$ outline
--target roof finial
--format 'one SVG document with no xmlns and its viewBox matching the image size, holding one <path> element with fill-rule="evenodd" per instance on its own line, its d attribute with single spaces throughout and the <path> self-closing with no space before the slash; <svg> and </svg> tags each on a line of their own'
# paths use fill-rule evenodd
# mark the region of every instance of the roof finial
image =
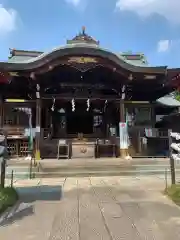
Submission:
<svg viewBox="0 0 180 240">
<path fill-rule="evenodd" d="M 82 26 L 82 34 L 85 35 L 85 33 L 86 27 L 84 26 Z"/>
</svg>

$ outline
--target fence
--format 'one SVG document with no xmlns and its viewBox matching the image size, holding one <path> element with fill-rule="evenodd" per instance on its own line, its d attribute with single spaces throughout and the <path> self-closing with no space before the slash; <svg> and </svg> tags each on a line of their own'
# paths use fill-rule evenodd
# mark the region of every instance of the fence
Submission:
<svg viewBox="0 0 180 240">
<path fill-rule="evenodd" d="M 25 128 L 23 127 L 16 127 L 10 126 L 10 127 L 5 125 L 0 131 L 5 133 L 7 137 L 7 147 L 8 155 L 11 157 L 26 157 L 28 154 L 28 139 L 25 135 Z"/>
<path fill-rule="evenodd" d="M 20 139 L 21 140 L 15 139 L 10 139 L 12 140 L 7 140 L 7 147 L 8 153 L 10 157 L 26 157 L 28 154 L 28 140 Z"/>
<path fill-rule="evenodd" d="M 145 128 L 139 128 L 134 127 L 130 129 L 129 128 L 130 147 L 129 146 L 130 153 L 132 157 L 168 157 L 169 153 L 169 146 L 168 133 L 168 129 L 156 129 L 158 128 L 151 129 L 151 135 L 150 133 L 148 137 L 145 130 Z"/>
</svg>

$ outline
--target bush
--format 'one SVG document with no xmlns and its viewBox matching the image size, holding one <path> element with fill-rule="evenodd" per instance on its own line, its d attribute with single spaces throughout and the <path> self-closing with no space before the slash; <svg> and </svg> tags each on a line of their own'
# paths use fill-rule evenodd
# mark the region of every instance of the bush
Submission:
<svg viewBox="0 0 180 240">
<path fill-rule="evenodd" d="M 180 205 L 180 184 L 177 184 L 173 185 L 171 187 L 167 188 L 166 193 L 176 204 Z"/>
<path fill-rule="evenodd" d="M 15 189 L 10 187 L 2 188 L 0 185 L 0 214 L 5 211 L 8 207 L 10 207 L 14 205 L 18 199 L 18 195 Z"/>
</svg>

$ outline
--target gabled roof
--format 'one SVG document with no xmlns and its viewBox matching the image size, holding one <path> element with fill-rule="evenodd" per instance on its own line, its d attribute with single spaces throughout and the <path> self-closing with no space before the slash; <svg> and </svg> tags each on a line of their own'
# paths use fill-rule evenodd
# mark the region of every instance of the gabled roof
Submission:
<svg viewBox="0 0 180 240">
<path fill-rule="evenodd" d="M 33 69 L 36 69 L 59 58 L 66 56 L 66 57 L 71 56 L 85 56 L 100 57 L 108 59 L 115 64 L 120 67 L 130 72 L 135 73 L 151 74 L 153 75 L 160 74 L 165 75 L 168 67 L 164 66 L 152 67 L 148 66 L 147 60 L 143 54 L 133 54 L 129 52 L 125 53 L 115 53 L 103 48 L 99 47 L 99 41 L 97 41 L 86 33 L 84 26 L 81 32 L 71 40 L 69 40 L 65 46 L 60 47 L 56 48 L 49 52 L 45 53 L 37 51 L 31 51 L 19 50 L 11 49 L 11 55 L 7 62 L 0 62 L 0 71 L 16 71 L 27 70 L 33 71 Z"/>
<path fill-rule="evenodd" d="M 34 58 L 35 57 L 27 56 L 14 56 L 8 59 L 8 63 L 12 63 L 25 62 L 23 61 L 27 62 L 26 61 Z"/>
<path fill-rule="evenodd" d="M 128 52 L 124 52 L 119 54 L 121 58 L 122 56 L 126 62 L 133 65 L 138 66 L 147 67 L 149 66 L 146 58 L 144 54 L 140 53 L 133 53 L 129 51 Z"/>
<path fill-rule="evenodd" d="M 11 52 L 11 55 L 8 60 L 8 62 L 12 63 L 16 63 L 26 61 L 34 58 L 39 56 L 44 53 L 43 52 L 19 50 L 14 49 L 13 51 L 13 55 Z M 117 55 L 126 62 L 132 65 L 137 66 L 148 66 L 147 60 L 146 59 L 144 55 L 139 53 L 138 54 L 122 53 L 118 53 Z"/>
<path fill-rule="evenodd" d="M 16 63 L 26 61 L 34 58 L 39 56 L 44 53 L 43 52 L 37 51 L 30 51 L 20 50 L 12 49 L 11 48 L 10 53 L 11 54 L 8 60 L 8 62 L 12 63 Z M 117 53 L 118 56 L 126 62 L 132 65 L 136 66 L 140 66 L 145 67 L 143 66 L 148 66 L 148 63 L 146 57 L 141 53 L 137 53 L 135 54 L 131 52 L 124 52 L 120 53 Z"/>
<path fill-rule="evenodd" d="M 20 55 L 20 51 L 15 50 L 17 51 L 15 52 L 19 54 L 15 54 L 11 57 L 10 57 L 8 62 L 0 62 L 0 69 L 3 70 L 13 71 L 24 70 L 29 70 L 37 68 L 43 66 L 45 63 L 50 62 L 60 57 L 72 55 L 77 55 L 81 56 L 86 55 L 97 57 L 101 57 L 106 58 L 123 68 L 129 71 L 134 72 L 156 74 L 165 74 L 166 72 L 167 66 L 151 67 L 144 65 L 139 66 L 134 64 L 133 66 L 132 62 L 133 60 L 126 60 L 124 56 L 109 51 L 109 50 L 98 47 L 100 46 L 90 45 L 86 43 L 82 44 L 77 43 L 79 44 L 69 44 L 62 47 L 59 47 L 49 52 L 45 53 L 37 52 L 32 57 L 31 52 L 24 51 L 26 54 Z M 30 55 L 29 55 L 26 53 L 30 53 Z"/>
</svg>

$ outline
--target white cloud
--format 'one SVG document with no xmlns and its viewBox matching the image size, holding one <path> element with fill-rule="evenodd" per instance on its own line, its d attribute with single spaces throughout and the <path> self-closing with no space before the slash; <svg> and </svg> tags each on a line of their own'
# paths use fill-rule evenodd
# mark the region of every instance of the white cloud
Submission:
<svg viewBox="0 0 180 240">
<path fill-rule="evenodd" d="M 81 2 L 81 0 L 65 0 L 66 2 L 71 4 L 75 6 L 78 6 Z"/>
<path fill-rule="evenodd" d="M 0 35 L 3 35 L 8 33 L 16 29 L 17 12 L 13 9 L 6 9 L 1 3 L 0 6 Z"/>
<path fill-rule="evenodd" d="M 147 17 L 153 14 L 157 14 L 162 16 L 172 23 L 175 23 L 180 24 L 180 0 L 117 0 L 116 4 L 116 8 L 120 10 L 121 11 L 132 11 L 136 13 L 140 16 L 143 17 Z"/>
<path fill-rule="evenodd" d="M 88 0 L 64 0 L 65 2 L 76 8 L 76 10 L 80 11 L 81 12 L 82 12 L 86 9 L 88 4 Z"/>
<path fill-rule="evenodd" d="M 171 45 L 171 41 L 169 40 L 160 40 L 157 45 L 157 51 L 160 52 L 166 52 L 170 49 Z"/>
</svg>

